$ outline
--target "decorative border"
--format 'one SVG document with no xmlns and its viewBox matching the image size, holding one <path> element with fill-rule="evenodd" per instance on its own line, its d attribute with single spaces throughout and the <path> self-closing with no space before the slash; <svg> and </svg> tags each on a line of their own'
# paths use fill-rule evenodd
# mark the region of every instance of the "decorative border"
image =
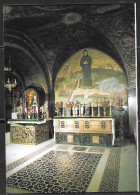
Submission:
<svg viewBox="0 0 140 195">
<path fill-rule="evenodd" d="M 120 163 L 121 149 L 116 148 L 111 150 L 106 164 L 105 169 L 101 182 L 99 189 L 99 192 L 118 192 L 119 178 Z"/>
<path fill-rule="evenodd" d="M 6 166 L 6 172 L 7 172 L 13 169 L 27 161 L 39 154 L 50 148 L 54 146 L 54 144 L 52 144 L 50 145 L 48 147 L 48 145 L 30 154 L 28 154 L 28 155 L 21 158 L 11 163 Z"/>
</svg>

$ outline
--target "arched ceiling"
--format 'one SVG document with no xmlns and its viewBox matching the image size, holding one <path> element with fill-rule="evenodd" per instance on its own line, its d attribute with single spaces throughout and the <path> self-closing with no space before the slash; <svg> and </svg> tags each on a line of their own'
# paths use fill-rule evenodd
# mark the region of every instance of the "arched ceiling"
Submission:
<svg viewBox="0 0 140 195">
<path fill-rule="evenodd" d="M 57 73 L 61 67 L 64 62 L 76 52 L 81 49 L 87 47 L 95 48 L 100 50 L 111 56 L 122 68 L 127 75 L 129 82 L 134 82 L 134 64 L 131 62 L 134 60 L 127 59 L 128 50 L 130 55 L 130 51 L 129 49 L 125 50 L 120 42 L 122 43 L 122 37 L 129 38 L 125 40 L 128 44 L 134 37 L 134 8 L 133 4 L 125 4 L 103 5 L 84 5 L 67 5 L 45 6 L 5 6 L 4 9 L 5 16 L 4 17 L 4 23 L 5 29 L 9 29 L 15 31 L 21 32 L 32 40 L 33 42 L 39 49 L 46 60 L 45 68 L 51 72 L 52 77 L 52 84 L 55 79 Z M 17 63 L 22 65 L 21 67 L 26 66 L 28 60 L 32 70 L 33 64 L 35 64 L 26 56 L 22 57 L 22 54 L 16 50 L 15 54 L 13 56 L 16 62 L 16 54 L 18 53 L 18 59 Z M 24 70 L 24 68 L 17 68 L 17 72 L 22 72 L 23 77 L 25 78 L 27 73 Z M 33 72 L 29 70 L 30 79 Z M 129 79 L 129 73 L 132 72 Z M 112 20 L 115 21 L 112 25 Z M 14 51 L 13 48 L 8 48 L 10 49 Z M 131 64 L 127 61 L 130 60 Z M 115 26 L 112 28 L 110 27 Z"/>
<path fill-rule="evenodd" d="M 34 84 L 34 86 L 42 86 L 43 89 L 44 87 L 44 91 L 47 92 L 47 86 L 43 83 L 45 83 L 45 78 L 44 78 L 42 73 L 35 60 L 34 60 L 26 53 L 18 48 L 14 47 L 6 46 L 4 51 L 5 55 L 5 67 L 11 67 L 13 72 L 17 72 L 16 73 L 19 77 L 24 87 L 27 87 Z"/>
</svg>

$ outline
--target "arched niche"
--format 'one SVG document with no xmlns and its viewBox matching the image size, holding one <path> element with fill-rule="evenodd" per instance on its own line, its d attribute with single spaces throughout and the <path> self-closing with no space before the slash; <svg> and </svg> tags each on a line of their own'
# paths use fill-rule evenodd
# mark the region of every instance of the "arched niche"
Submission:
<svg viewBox="0 0 140 195">
<path fill-rule="evenodd" d="M 55 84 L 55 102 L 62 102 L 65 104 L 72 102 L 80 101 L 82 103 L 87 103 L 85 104 L 91 103 L 95 106 L 97 105 L 97 101 L 102 101 L 106 99 L 112 102 L 113 105 L 118 105 L 119 99 L 123 99 L 123 104 L 127 106 L 127 85 L 128 87 L 127 77 L 120 65 L 112 58 L 108 55 L 103 52 L 96 49 L 90 48 L 84 48 L 78 51 L 65 62 L 62 67 L 59 71 L 56 77 Z M 88 73 L 92 75 L 86 75 L 87 79 L 91 76 L 92 84 L 91 86 L 84 86 L 83 79 L 84 71 L 80 65 L 81 58 L 84 56 L 83 52 L 85 49 L 87 50 L 92 62 L 91 64 L 90 73 Z"/>
<path fill-rule="evenodd" d="M 36 90 L 32 88 L 27 89 L 24 93 L 24 112 L 27 113 L 32 113 L 37 112 L 38 114 L 38 110 L 39 104 L 38 106 L 39 100 L 39 98 Z"/>
<path fill-rule="evenodd" d="M 39 87 L 33 86 L 29 86 L 25 89 L 24 90 L 23 94 L 24 106 L 24 111 L 22 112 L 35 112 L 39 113 L 39 110 L 42 105 L 44 105 L 45 101 L 45 93 L 43 89 Z"/>
</svg>

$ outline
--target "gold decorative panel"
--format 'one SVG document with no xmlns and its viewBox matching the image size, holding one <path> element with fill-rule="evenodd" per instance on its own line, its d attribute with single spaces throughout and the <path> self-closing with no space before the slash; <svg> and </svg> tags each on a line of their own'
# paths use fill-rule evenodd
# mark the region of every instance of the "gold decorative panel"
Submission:
<svg viewBox="0 0 140 195">
<path fill-rule="evenodd" d="M 111 133 L 111 127 L 112 129 L 111 124 L 111 120 L 92 120 L 91 123 L 91 128 L 93 132 L 102 133 Z"/>
<path fill-rule="evenodd" d="M 67 135 L 67 142 L 71 143 L 72 141 L 73 143 L 73 135 Z"/>
<path fill-rule="evenodd" d="M 10 141 L 11 143 L 28 144 L 35 145 L 43 142 L 49 139 L 49 133 L 51 130 L 52 126 L 51 121 L 47 121 L 45 124 L 33 125 L 25 125 L 17 124 L 10 127 Z"/>
<path fill-rule="evenodd" d="M 95 144 L 99 144 L 100 143 L 99 140 L 99 136 L 92 136 L 92 142 Z"/>
</svg>

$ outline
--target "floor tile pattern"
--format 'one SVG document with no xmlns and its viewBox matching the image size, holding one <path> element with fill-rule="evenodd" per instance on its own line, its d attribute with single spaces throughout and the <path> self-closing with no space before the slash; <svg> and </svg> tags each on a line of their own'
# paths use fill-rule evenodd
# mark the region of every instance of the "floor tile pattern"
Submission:
<svg viewBox="0 0 140 195">
<path fill-rule="evenodd" d="M 72 150 L 79 151 L 84 151 L 88 148 L 84 147 L 73 147 Z"/>
<path fill-rule="evenodd" d="M 61 146 L 56 147 L 56 149 L 61 150 L 68 150 L 72 147 L 68 145 L 63 145 Z"/>
<path fill-rule="evenodd" d="M 23 189 L 31 192 L 40 193 L 63 193 L 86 192 L 86 190 L 95 171 L 100 159 L 102 155 L 102 154 L 87 153 L 70 151 L 70 152 L 66 151 L 62 151 L 52 150 L 41 158 L 39 159 L 22 169 L 18 172 L 11 176 L 7 179 L 7 185 L 11 187 Z"/>
<path fill-rule="evenodd" d="M 106 164 L 104 173 L 102 179 L 99 189 L 99 192 L 118 192 L 119 176 L 120 164 L 120 160 L 121 150 L 118 148 L 116 148 L 111 150 Z"/>
<path fill-rule="evenodd" d="M 87 151 L 89 152 L 102 153 L 104 153 L 105 149 L 103 148 L 97 148 L 93 147 L 95 148 L 91 148 Z"/>
<path fill-rule="evenodd" d="M 48 145 L 34 152 L 32 152 L 32 153 L 25 156 L 13 162 L 6 166 L 6 172 L 7 172 L 13 169 L 27 161 L 39 154 L 52 147 L 54 144 L 50 145 L 48 147 Z"/>
</svg>

